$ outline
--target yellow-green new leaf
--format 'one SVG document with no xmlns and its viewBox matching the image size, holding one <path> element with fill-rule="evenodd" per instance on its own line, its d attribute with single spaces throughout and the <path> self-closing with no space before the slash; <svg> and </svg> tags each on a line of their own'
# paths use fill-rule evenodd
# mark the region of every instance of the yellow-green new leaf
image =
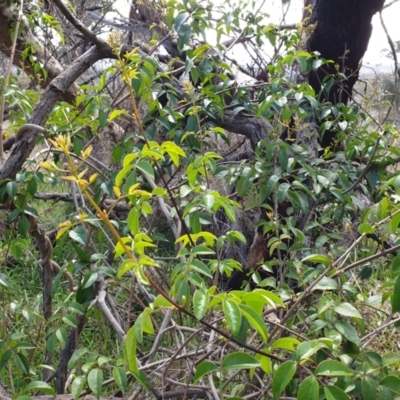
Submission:
<svg viewBox="0 0 400 400">
<path fill-rule="evenodd" d="M 326 266 L 330 265 L 331 263 L 331 259 L 328 257 L 323 255 L 317 254 L 312 254 L 302 259 L 301 262 L 305 262 L 306 261 L 318 264 L 322 264 Z"/>
</svg>

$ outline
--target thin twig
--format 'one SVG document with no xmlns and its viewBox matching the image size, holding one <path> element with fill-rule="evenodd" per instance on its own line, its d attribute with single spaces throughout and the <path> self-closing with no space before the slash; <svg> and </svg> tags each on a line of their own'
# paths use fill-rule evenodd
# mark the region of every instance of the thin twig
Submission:
<svg viewBox="0 0 400 400">
<path fill-rule="evenodd" d="M 361 349 L 364 349 L 371 341 L 375 339 L 375 337 L 379 335 L 380 331 L 381 332 L 388 327 L 400 321 L 400 317 L 399 317 L 395 319 L 392 319 L 388 322 L 384 324 L 378 328 L 361 338 L 361 342 L 363 342 L 369 338 L 370 338 L 367 342 L 362 345 Z"/>
<path fill-rule="evenodd" d="M 96 299 L 99 306 L 105 316 L 110 323 L 114 330 L 117 334 L 122 343 L 123 342 L 125 338 L 125 333 L 117 321 L 108 308 L 105 301 L 107 291 L 103 288 L 101 289 L 100 289 L 99 293 Z"/>
</svg>

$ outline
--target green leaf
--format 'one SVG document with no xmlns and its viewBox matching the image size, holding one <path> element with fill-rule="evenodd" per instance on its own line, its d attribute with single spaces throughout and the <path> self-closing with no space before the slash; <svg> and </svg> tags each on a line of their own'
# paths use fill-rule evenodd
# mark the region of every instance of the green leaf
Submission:
<svg viewBox="0 0 400 400">
<path fill-rule="evenodd" d="M 25 215 L 21 215 L 19 219 L 18 220 L 18 231 L 22 236 L 26 236 L 28 232 L 30 227 L 30 223 L 28 219 Z"/>
<path fill-rule="evenodd" d="M 269 196 L 277 183 L 278 183 L 279 179 L 280 178 L 276 175 L 272 175 L 269 179 L 266 187 L 266 191 L 264 194 L 264 196 Z M 265 199 L 262 199 L 262 203 L 264 200 Z"/>
<path fill-rule="evenodd" d="M 146 174 L 153 180 L 155 179 L 154 175 L 154 171 L 153 168 L 149 162 L 144 160 L 141 160 L 137 163 L 136 168 L 140 170 L 144 173 Z"/>
<path fill-rule="evenodd" d="M 400 395 L 400 380 L 398 377 L 391 375 L 387 375 L 389 376 L 385 376 L 380 382 L 380 385 L 385 387 L 398 396 Z"/>
<path fill-rule="evenodd" d="M 164 296 L 160 295 L 158 295 L 155 300 L 154 299 L 153 306 L 154 308 L 161 307 L 166 308 L 170 308 L 172 307 L 172 303 L 169 302 Z"/>
<path fill-rule="evenodd" d="M 56 334 L 52 333 L 48 338 L 46 342 L 46 347 L 47 351 L 52 352 L 54 351 L 57 344 L 57 339 Z"/>
<path fill-rule="evenodd" d="M 286 199 L 288 191 L 290 187 L 291 186 L 287 183 L 282 183 L 281 185 L 280 183 L 277 193 L 277 198 L 278 204 L 280 204 Z"/>
<path fill-rule="evenodd" d="M 400 360 L 400 356 L 399 354 L 389 353 L 383 356 L 383 366 L 387 366 L 393 364 L 399 364 Z"/>
<path fill-rule="evenodd" d="M 213 276 L 210 271 L 206 264 L 205 264 L 201 261 L 197 260 L 193 260 L 191 263 L 190 267 L 200 273 L 210 278 L 213 278 Z"/>
<path fill-rule="evenodd" d="M 330 290 L 337 290 L 338 288 L 338 284 L 336 280 L 329 278 L 325 276 L 313 287 L 313 291 L 316 290 L 323 290 L 321 291 Z"/>
<path fill-rule="evenodd" d="M 315 371 L 316 376 L 317 375 L 332 376 L 351 376 L 354 374 L 353 373 L 347 366 L 340 362 L 335 360 L 325 360 L 320 363 L 317 367 Z"/>
<path fill-rule="evenodd" d="M 50 395 L 55 395 L 55 391 L 54 390 L 48 383 L 41 381 L 33 381 L 24 387 L 24 392 L 31 391 L 40 391 Z"/>
<path fill-rule="evenodd" d="M 197 366 L 196 371 L 194 378 L 194 382 L 192 383 L 196 384 L 203 376 L 219 369 L 218 368 L 214 363 L 206 360 L 204 361 L 203 361 Z"/>
<path fill-rule="evenodd" d="M 30 370 L 29 361 L 25 355 L 21 353 L 14 353 L 16 364 L 18 368 L 23 374 L 28 375 Z"/>
<path fill-rule="evenodd" d="M 355 307 L 349 303 L 345 302 L 346 303 L 341 303 L 340 305 L 333 307 L 334 311 L 335 311 L 339 314 L 346 316 L 363 319 L 361 315 Z"/>
<path fill-rule="evenodd" d="M 374 380 L 367 376 L 366 376 L 362 379 L 361 386 L 363 400 L 376 400 L 377 396 L 377 388 L 376 384 Z"/>
<path fill-rule="evenodd" d="M 215 202 L 215 197 L 213 194 L 209 193 L 205 193 L 203 196 L 203 202 L 204 206 L 207 211 L 211 211 L 212 208 Z"/>
<path fill-rule="evenodd" d="M 9 222 L 13 222 L 18 216 L 19 215 L 21 214 L 21 210 L 17 208 L 15 209 L 9 213 L 9 218 L 8 216 Z"/>
<path fill-rule="evenodd" d="M 132 234 L 135 235 L 139 233 L 139 221 L 140 213 L 136 208 L 132 208 L 129 213 L 127 219 L 128 226 Z"/>
<path fill-rule="evenodd" d="M 151 315 L 153 311 L 150 307 L 146 307 L 144 311 L 139 315 L 134 325 L 135 329 L 137 342 L 142 343 L 143 337 L 143 333 L 154 334 L 154 329 L 151 317 Z"/>
<path fill-rule="evenodd" d="M 108 121 L 110 122 L 122 115 L 127 115 L 127 111 L 125 110 L 113 110 L 109 115 Z"/>
<path fill-rule="evenodd" d="M 177 16 L 174 23 L 174 29 L 177 31 L 184 21 L 187 19 L 188 15 L 188 14 L 184 12 L 180 12 Z"/>
<path fill-rule="evenodd" d="M 0 361 L 0 370 L 4 368 L 10 359 L 13 353 L 13 350 L 11 349 L 7 349 L 2 355 Z"/>
<path fill-rule="evenodd" d="M 357 331 L 350 323 L 343 321 L 338 321 L 335 323 L 335 327 L 339 333 L 340 333 L 348 340 L 354 343 L 358 346 L 362 345 L 357 332 Z"/>
<path fill-rule="evenodd" d="M 395 313 L 400 311 L 400 276 L 398 276 L 395 282 L 393 290 L 393 294 L 391 300 L 392 309 L 392 313 Z"/>
<path fill-rule="evenodd" d="M 81 248 L 74 242 L 71 243 L 74 249 L 74 250 L 77 254 L 77 258 L 81 261 L 86 264 L 89 264 L 91 261 L 89 255 Z"/>
<path fill-rule="evenodd" d="M 296 350 L 294 346 L 300 344 L 300 341 L 294 338 L 289 337 L 285 337 L 283 338 L 277 339 L 271 346 L 271 350 L 278 349 L 282 349 L 294 352 Z"/>
<path fill-rule="evenodd" d="M 99 109 L 99 118 L 100 128 L 104 128 L 107 124 L 107 117 L 105 113 L 102 109 Z"/>
<path fill-rule="evenodd" d="M 75 316 L 70 314 L 66 314 L 63 318 L 62 316 L 62 321 L 73 328 L 75 328 L 77 327 L 77 323 L 76 318 Z"/>
<path fill-rule="evenodd" d="M 298 391 L 297 396 L 297 400 L 318 400 L 319 398 L 319 387 L 317 379 L 313 376 L 308 376 L 301 384 Z"/>
<path fill-rule="evenodd" d="M 236 336 L 240 330 L 241 322 L 241 315 L 240 310 L 238 306 L 235 302 L 227 300 L 222 302 L 225 317 L 230 330 L 232 332 L 233 336 Z"/>
<path fill-rule="evenodd" d="M 123 181 L 126 176 L 134 167 L 133 165 L 127 165 L 119 171 L 115 179 L 115 184 L 118 188 L 119 187 L 121 186 Z"/>
<path fill-rule="evenodd" d="M 375 232 L 375 230 L 371 225 L 367 223 L 362 223 L 364 224 L 360 224 L 358 228 L 359 233 L 362 234 L 366 233 L 367 234 L 371 234 Z"/>
<path fill-rule="evenodd" d="M 223 208 L 227 217 L 228 217 L 231 222 L 235 222 L 236 218 L 236 212 L 234 207 L 223 197 L 219 198 L 219 203 Z"/>
<path fill-rule="evenodd" d="M 29 395 L 20 395 L 15 399 L 18 400 L 32 400 L 32 397 Z"/>
<path fill-rule="evenodd" d="M 143 371 L 139 371 L 138 373 L 132 373 L 132 374 L 134 377 L 146 390 L 150 391 L 150 387 L 148 383 L 148 379 L 146 375 Z"/>
<path fill-rule="evenodd" d="M 89 388 L 91 389 L 94 395 L 98 398 L 100 397 L 102 387 L 103 379 L 103 374 L 102 370 L 98 368 L 93 368 L 90 372 L 87 379 Z"/>
<path fill-rule="evenodd" d="M 334 386 L 325 386 L 324 389 L 325 395 L 327 400 L 350 400 L 350 398 L 343 390 L 338 387 Z"/>
<path fill-rule="evenodd" d="M 73 396 L 74 400 L 78 400 L 80 397 L 83 390 L 83 388 L 86 382 L 86 377 L 84 376 L 79 376 L 75 378 L 71 385 L 71 393 Z"/>
<path fill-rule="evenodd" d="M 310 358 L 310 357 L 321 349 L 321 345 L 318 343 L 314 341 L 308 341 L 310 342 L 305 341 L 305 342 L 300 343 L 297 348 L 295 355 L 296 355 L 296 359 L 299 361 Z"/>
<path fill-rule="evenodd" d="M 198 211 L 194 211 L 189 214 L 189 223 L 192 233 L 199 233 L 201 230 L 201 225 L 200 221 L 199 212 Z"/>
<path fill-rule="evenodd" d="M 125 352 L 127 360 L 127 362 L 130 372 L 137 374 L 139 373 L 137 360 L 136 357 L 136 349 L 137 345 L 136 338 L 135 325 L 133 325 L 129 330 L 126 336 L 125 341 Z"/>
<path fill-rule="evenodd" d="M 400 275 L 400 254 L 393 258 L 391 268 L 391 273 L 393 278 Z"/>
<path fill-rule="evenodd" d="M 242 315 L 246 318 L 249 323 L 260 335 L 264 341 L 265 342 L 267 342 L 268 338 L 268 329 L 263 318 L 253 310 L 253 309 L 246 305 L 240 303 L 239 307 Z"/>
<path fill-rule="evenodd" d="M 260 362 L 256 360 L 253 356 L 243 352 L 235 352 L 229 354 L 225 356 L 222 362 L 222 368 L 228 370 L 233 370 L 248 369 L 260 367 Z"/>
<path fill-rule="evenodd" d="M 205 246 L 199 245 L 192 248 L 191 251 L 192 254 L 201 255 L 210 255 L 215 254 L 215 251 Z"/>
<path fill-rule="evenodd" d="M 16 182 L 12 181 L 6 184 L 6 190 L 10 198 L 13 199 L 17 193 L 17 186 Z"/>
<path fill-rule="evenodd" d="M 396 214 L 392 219 L 390 224 L 391 226 L 391 233 L 395 233 L 398 227 L 399 227 L 400 221 L 400 214 Z"/>
<path fill-rule="evenodd" d="M 75 365 L 78 360 L 89 351 L 88 350 L 87 348 L 78 348 L 73 354 L 68 363 L 68 369 L 72 369 Z"/>
<path fill-rule="evenodd" d="M 273 398 L 276 399 L 280 396 L 286 387 L 292 379 L 296 371 L 297 367 L 296 363 L 293 361 L 286 361 L 280 365 L 275 374 L 273 378 L 272 386 L 272 390 Z"/>
<path fill-rule="evenodd" d="M 112 372 L 114 380 L 117 385 L 121 390 L 123 394 L 125 393 L 127 384 L 127 375 L 125 369 L 121 367 L 114 367 Z"/>
<path fill-rule="evenodd" d="M 261 369 L 267 374 L 272 374 L 273 369 L 272 365 L 271 358 L 268 357 L 261 354 L 256 354 L 255 357 L 260 363 L 261 365 Z M 263 350 L 266 352 L 269 352 L 265 350 Z"/>
<path fill-rule="evenodd" d="M 382 400 L 393 400 L 393 397 L 391 393 L 386 387 L 380 386 L 379 387 L 379 399 Z"/>
<path fill-rule="evenodd" d="M 193 296 L 193 305 L 194 313 L 197 319 L 200 320 L 203 318 L 207 311 L 210 299 L 210 295 L 207 293 L 205 293 L 200 290 L 196 290 Z"/>
<path fill-rule="evenodd" d="M 332 260 L 328 257 L 323 255 L 317 254 L 312 254 L 306 257 L 301 260 L 302 263 L 306 261 L 318 264 L 322 264 L 326 266 L 330 265 Z"/>
<path fill-rule="evenodd" d="M 69 237 L 84 246 L 86 245 L 87 237 L 87 236 L 86 232 L 82 226 L 77 226 L 74 230 L 70 230 L 68 233 Z"/>
</svg>

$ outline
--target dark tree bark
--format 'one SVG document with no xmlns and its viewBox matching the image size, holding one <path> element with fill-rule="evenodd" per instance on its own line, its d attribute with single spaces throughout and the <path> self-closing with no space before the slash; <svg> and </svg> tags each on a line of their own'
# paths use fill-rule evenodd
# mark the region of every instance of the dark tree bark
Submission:
<svg viewBox="0 0 400 400">
<path fill-rule="evenodd" d="M 342 103 L 346 104 L 351 96 L 352 89 L 359 76 L 360 63 L 367 49 L 372 31 L 372 18 L 374 14 L 382 10 L 384 0 L 306 0 L 304 4 L 312 9 L 311 17 L 305 10 L 305 17 L 309 17 L 306 24 L 310 27 L 315 26 L 307 42 L 308 51 L 318 51 L 325 60 L 333 60 L 334 64 L 325 65 L 309 75 L 309 82 L 316 92 L 319 93 L 325 77 L 330 74 L 342 73 L 347 78 L 338 78 L 330 91 L 323 93 L 324 98 L 334 104 Z M 326 147 L 331 143 L 334 134 L 325 134 L 321 146 Z"/>
</svg>

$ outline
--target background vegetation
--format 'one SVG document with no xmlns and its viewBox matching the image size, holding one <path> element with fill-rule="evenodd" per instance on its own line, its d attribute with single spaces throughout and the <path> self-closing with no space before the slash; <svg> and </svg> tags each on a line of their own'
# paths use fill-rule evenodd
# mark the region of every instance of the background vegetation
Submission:
<svg viewBox="0 0 400 400">
<path fill-rule="evenodd" d="M 388 399 L 400 397 L 398 337 L 400 302 L 399 205 L 398 76 L 396 49 L 388 36 L 395 69 L 395 76 L 357 82 L 359 63 L 369 41 L 371 16 L 385 7 L 382 1 L 347 0 L 345 9 L 336 1 L 306 1 L 303 19 L 295 26 L 271 23 L 267 2 L 212 3 L 191 1 L 131 2 L 128 19 L 121 19 L 113 2 L 56 0 L 49 2 L 0 1 L 0 45 L 10 65 L 1 76 L 0 144 L 1 262 L 0 378 L 3 397 L 24 398 L 70 393 L 75 400 L 81 396 L 172 399 Z M 244 61 L 235 60 L 231 50 L 239 47 Z M 291 2 L 281 1 L 284 15 Z M 360 33 L 354 40 L 352 29 Z"/>
</svg>

